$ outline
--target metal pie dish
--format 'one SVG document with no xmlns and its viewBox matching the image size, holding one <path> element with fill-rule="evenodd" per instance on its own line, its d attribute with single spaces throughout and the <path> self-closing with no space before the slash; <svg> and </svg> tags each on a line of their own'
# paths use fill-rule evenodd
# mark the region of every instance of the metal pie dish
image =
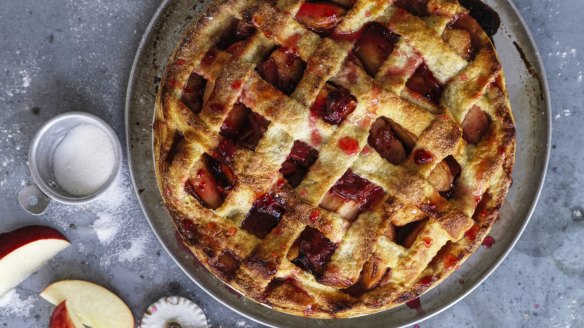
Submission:
<svg viewBox="0 0 584 328">
<path fill-rule="evenodd" d="M 485 2 L 498 12 L 502 22 L 501 28 L 494 38 L 500 60 L 504 68 L 509 96 L 516 122 L 517 146 L 512 186 L 497 221 L 490 234 L 497 242 L 489 249 L 481 247 L 455 272 L 437 286 L 420 297 L 424 311 L 415 311 L 403 305 L 378 313 L 346 319 L 314 319 L 295 316 L 273 310 L 252 300 L 235 294 L 222 282 L 202 266 L 177 238 L 176 230 L 159 192 L 154 168 L 152 123 L 154 116 L 156 91 L 167 61 L 186 28 L 198 17 L 205 4 L 182 0 L 167 0 L 162 3 L 145 32 L 135 58 L 128 86 L 126 102 L 126 126 L 128 155 L 132 178 L 142 209 L 152 228 L 165 249 L 187 275 L 200 287 L 224 305 L 246 317 L 266 325 L 276 327 L 300 326 L 339 327 L 353 327 L 359 325 L 370 327 L 406 326 L 421 321 L 439 313 L 461 300 L 472 291 L 494 271 L 514 246 L 531 217 L 541 190 L 548 161 L 551 142 L 551 107 L 545 72 L 534 42 L 516 7 L 507 0 L 490 0 Z"/>
</svg>

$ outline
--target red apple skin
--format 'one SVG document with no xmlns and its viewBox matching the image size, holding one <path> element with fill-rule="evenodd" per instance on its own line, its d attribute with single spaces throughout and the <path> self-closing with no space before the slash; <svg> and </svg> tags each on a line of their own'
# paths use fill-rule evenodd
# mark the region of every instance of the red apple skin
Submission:
<svg viewBox="0 0 584 328">
<path fill-rule="evenodd" d="M 46 239 L 59 239 L 67 241 L 66 237 L 56 230 L 52 228 L 44 226 L 26 226 L 6 233 L 0 234 L 0 259 L 1 259 L 15 250 L 34 241 Z"/>
<path fill-rule="evenodd" d="M 69 316 L 65 300 L 55 308 L 51 316 L 49 328 L 76 328 Z"/>
</svg>

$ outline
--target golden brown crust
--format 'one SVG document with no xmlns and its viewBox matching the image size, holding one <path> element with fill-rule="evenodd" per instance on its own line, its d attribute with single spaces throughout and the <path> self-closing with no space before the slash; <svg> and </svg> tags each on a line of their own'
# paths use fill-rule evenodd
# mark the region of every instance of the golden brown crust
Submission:
<svg viewBox="0 0 584 328">
<path fill-rule="evenodd" d="M 478 247 L 496 220 L 510 184 L 515 152 L 515 130 L 502 69 L 494 49 L 484 31 L 477 35 L 482 46 L 469 62 L 456 47 L 465 33 L 444 35 L 446 28 L 467 11 L 454 0 L 431 0 L 427 2 L 428 16 L 420 18 L 392 5 L 392 1 L 336 1 L 350 8 L 331 35 L 353 33 L 372 20 L 400 35 L 394 49 L 373 78 L 347 58 L 354 41 L 319 36 L 302 25 L 294 17 L 302 1 L 281 0 L 274 6 L 266 1 L 213 1 L 201 18 L 188 29 L 170 59 L 158 92 L 154 125 L 154 156 L 159 187 L 165 203 L 185 244 L 208 269 L 240 293 L 283 312 L 318 318 L 350 317 L 381 311 L 411 300 L 442 281 Z M 237 101 L 270 122 L 254 150 L 238 147 L 229 164 L 238 181 L 219 207 L 210 210 L 184 188 L 204 154 L 212 155 L 224 139 L 218 132 Z M 348 169 L 382 188 L 385 194 L 380 204 L 366 210 L 352 220 L 318 206 L 331 188 Z M 289 97 L 257 74 L 256 68 L 277 45 L 287 48 L 306 63 L 304 75 Z M 398 125 L 416 143 L 401 165 L 393 165 L 366 144 L 370 128 L 377 117 L 384 117 Z M 356 107 L 339 126 L 311 118 L 310 108 L 326 82 L 347 90 L 357 101 Z M 334 248 L 321 272 L 314 274 L 294 264 L 291 253 L 307 227 L 322 234 Z M 285 212 L 276 226 L 261 238 L 240 227 L 256 198 L 266 193 L 274 194 Z M 318 158 L 296 189 L 284 181 L 279 170 L 296 141 L 303 141 L 318 150 Z M 256 30 L 239 50 L 232 53 L 216 49 L 210 61 L 208 51 L 216 44 L 235 19 L 253 24 Z M 406 85 L 418 67 L 426 65 L 444 89 L 437 104 L 415 95 Z M 429 177 L 438 164 L 451 157 L 462 167 L 451 200 L 440 194 Z M 476 145 L 466 141 L 461 127 L 473 106 L 479 107 L 489 118 L 489 130 Z M 205 102 L 200 112 L 194 114 L 180 98 L 192 72 L 206 80 Z M 356 141 L 361 152 L 348 154 L 340 150 L 338 145 L 346 136 Z M 415 226 L 401 243 L 395 230 L 409 225 Z M 419 161 L 419 151 L 431 151 L 431 160 Z"/>
</svg>

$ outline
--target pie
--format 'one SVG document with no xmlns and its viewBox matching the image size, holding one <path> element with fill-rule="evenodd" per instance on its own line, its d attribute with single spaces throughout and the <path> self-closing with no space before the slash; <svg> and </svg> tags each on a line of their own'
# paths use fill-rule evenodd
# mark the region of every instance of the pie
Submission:
<svg viewBox="0 0 584 328">
<path fill-rule="evenodd" d="M 515 131 L 502 68 L 490 39 L 467 9 L 454 0 L 336 0 L 328 2 L 223 0 L 212 2 L 202 16 L 188 28 L 171 57 L 159 85 L 153 129 L 156 172 L 161 194 L 182 241 L 207 269 L 242 295 L 280 311 L 304 317 L 327 318 L 351 317 L 381 311 L 410 301 L 444 280 L 481 244 L 495 222 L 510 185 L 515 149 Z"/>
</svg>

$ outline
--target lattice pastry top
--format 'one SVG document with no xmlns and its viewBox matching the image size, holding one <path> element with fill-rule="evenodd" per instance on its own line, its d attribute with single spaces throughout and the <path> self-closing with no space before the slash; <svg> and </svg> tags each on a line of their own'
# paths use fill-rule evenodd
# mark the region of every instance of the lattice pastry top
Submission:
<svg viewBox="0 0 584 328">
<path fill-rule="evenodd" d="M 502 69 L 489 38 L 464 7 L 455 0 L 336 0 L 329 2 L 228 0 L 213 2 L 200 19 L 189 28 L 170 59 L 159 88 L 154 126 L 156 171 L 161 192 L 182 239 L 204 266 L 240 293 L 280 311 L 313 318 L 350 317 L 379 311 L 410 301 L 445 278 L 477 248 L 493 224 L 510 185 L 515 143 L 514 124 L 506 91 Z"/>
</svg>

